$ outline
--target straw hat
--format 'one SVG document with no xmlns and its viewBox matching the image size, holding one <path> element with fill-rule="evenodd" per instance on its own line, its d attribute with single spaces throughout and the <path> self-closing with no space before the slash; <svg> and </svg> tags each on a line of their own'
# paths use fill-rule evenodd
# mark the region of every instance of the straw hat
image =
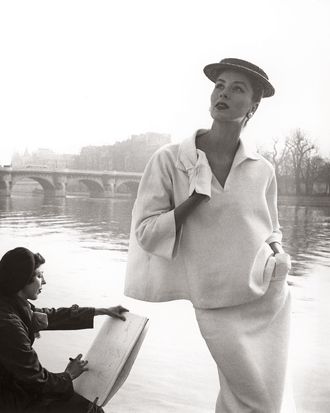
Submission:
<svg viewBox="0 0 330 413">
<path fill-rule="evenodd" d="M 269 81 L 267 74 L 259 67 L 247 61 L 241 59 L 233 58 L 226 58 L 217 63 L 210 64 L 204 67 L 204 73 L 212 82 L 216 82 L 217 79 L 220 73 L 227 69 L 228 70 L 234 70 L 242 72 L 251 77 L 260 84 L 263 88 L 263 97 L 269 97 L 274 95 L 275 89 Z"/>
</svg>

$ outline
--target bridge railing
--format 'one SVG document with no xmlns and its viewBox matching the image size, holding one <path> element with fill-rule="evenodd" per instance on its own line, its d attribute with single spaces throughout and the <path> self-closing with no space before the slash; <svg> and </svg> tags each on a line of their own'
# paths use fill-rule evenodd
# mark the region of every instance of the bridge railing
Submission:
<svg viewBox="0 0 330 413">
<path fill-rule="evenodd" d="M 102 171 L 98 170 L 82 170 L 63 168 L 65 169 L 61 169 L 53 168 L 55 169 L 37 168 L 20 168 L 4 167 L 0 167 L 0 170 L 9 171 L 13 173 L 21 174 L 40 173 L 48 174 L 81 175 L 107 176 L 112 176 L 135 177 L 137 178 L 142 176 L 141 172 L 118 171 L 112 170 L 113 171 L 105 170 Z"/>
</svg>

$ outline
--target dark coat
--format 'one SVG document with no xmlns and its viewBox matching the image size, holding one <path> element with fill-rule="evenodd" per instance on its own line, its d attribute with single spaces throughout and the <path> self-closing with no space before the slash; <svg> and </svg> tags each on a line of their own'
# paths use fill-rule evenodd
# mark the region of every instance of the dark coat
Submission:
<svg viewBox="0 0 330 413">
<path fill-rule="evenodd" d="M 17 297 L 0 297 L 0 412 L 20 412 L 37 402 L 50 399 L 68 399 L 74 394 L 72 381 L 68 373 L 52 373 L 42 367 L 32 346 L 34 341 L 36 332 L 33 326 L 33 311 L 46 313 L 48 317 L 48 325 L 47 330 L 64 330 L 92 328 L 95 309 L 87 307 L 81 308 L 75 305 L 70 308 L 48 309 L 37 309 L 27 301 Z"/>
</svg>

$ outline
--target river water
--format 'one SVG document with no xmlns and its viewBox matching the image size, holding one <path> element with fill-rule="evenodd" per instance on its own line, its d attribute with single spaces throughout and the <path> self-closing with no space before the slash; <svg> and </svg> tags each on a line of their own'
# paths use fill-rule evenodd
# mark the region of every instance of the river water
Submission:
<svg viewBox="0 0 330 413">
<path fill-rule="evenodd" d="M 129 199 L 94 199 L 73 197 L 49 200 L 29 195 L 24 196 L 15 194 L 11 199 L 0 198 L 0 255 L 17 246 L 25 246 L 44 255 L 46 259 L 45 274 L 47 283 L 37 302 L 39 306 L 63 306 L 75 303 L 100 307 L 121 304 L 128 307 L 131 311 L 149 317 L 150 327 L 145 341 L 130 375 L 124 385 L 106 407 L 108 413 L 152 413 L 213 413 L 218 389 L 217 372 L 198 330 L 190 303 L 183 301 L 158 304 L 139 302 L 123 296 L 123 287 L 129 235 L 130 217 L 133 201 Z M 293 297 L 293 329 L 290 361 L 292 369 L 293 385 L 298 413 L 328 413 L 330 409 L 330 352 L 329 348 L 330 338 L 330 207 L 303 207 L 280 205 L 279 210 L 283 230 L 285 247 L 292 257 L 293 267 L 289 280 Z M 102 322 L 102 317 L 97 317 L 94 330 L 67 332 L 44 332 L 35 345 L 42 362 L 49 370 L 59 372 L 64 370 L 69 357 L 86 351 Z"/>
</svg>

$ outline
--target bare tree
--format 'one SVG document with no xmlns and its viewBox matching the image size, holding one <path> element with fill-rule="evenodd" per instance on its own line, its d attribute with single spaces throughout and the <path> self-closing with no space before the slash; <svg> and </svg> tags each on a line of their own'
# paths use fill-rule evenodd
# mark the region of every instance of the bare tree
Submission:
<svg viewBox="0 0 330 413">
<path fill-rule="evenodd" d="M 320 176 L 322 168 L 324 164 L 324 160 L 318 155 L 314 155 L 316 156 L 309 156 L 304 159 L 302 171 L 302 176 L 304 180 L 305 184 L 306 194 L 309 195 L 313 195 L 313 191 L 315 182 L 317 181 Z"/>
<path fill-rule="evenodd" d="M 271 155 L 271 160 L 274 166 L 276 175 L 279 176 L 281 171 L 281 168 L 285 159 L 288 149 L 286 145 L 281 149 L 279 147 L 279 139 L 274 137 Z"/>
<path fill-rule="evenodd" d="M 292 135 L 286 138 L 286 143 L 285 145 L 290 154 L 290 159 L 291 157 L 295 183 L 295 189 L 296 195 L 300 195 L 302 193 L 301 188 L 301 183 L 303 176 L 303 169 L 306 164 L 306 159 L 311 156 L 312 153 L 315 148 L 314 144 L 310 141 L 300 129 L 296 129 L 292 134 Z"/>
<path fill-rule="evenodd" d="M 326 195 L 330 196 L 330 161 L 329 159 L 325 159 L 323 164 L 319 173 L 318 180 L 319 178 L 319 181 L 324 183 L 325 185 L 325 195 Z"/>
<path fill-rule="evenodd" d="M 272 146 L 271 150 L 265 151 L 260 148 L 260 151 L 265 158 L 273 164 L 278 182 L 278 188 L 279 194 L 286 193 L 288 192 L 288 184 L 286 175 L 291 175 L 287 173 L 291 163 L 288 159 L 288 149 L 286 145 L 281 145 L 280 138 L 273 138 L 272 142 Z"/>
<path fill-rule="evenodd" d="M 296 129 L 285 139 L 284 146 L 277 137 L 273 139 L 272 149 L 264 152 L 260 147 L 259 149 L 263 156 L 273 164 L 278 181 L 278 186 L 279 194 L 287 194 L 292 193 L 292 189 L 298 195 L 302 193 L 302 186 L 306 190 L 303 192 L 309 195 L 313 195 L 316 182 L 325 184 L 325 194 L 330 195 L 330 160 L 322 158 L 319 154 L 316 146 L 300 129 Z"/>
</svg>

